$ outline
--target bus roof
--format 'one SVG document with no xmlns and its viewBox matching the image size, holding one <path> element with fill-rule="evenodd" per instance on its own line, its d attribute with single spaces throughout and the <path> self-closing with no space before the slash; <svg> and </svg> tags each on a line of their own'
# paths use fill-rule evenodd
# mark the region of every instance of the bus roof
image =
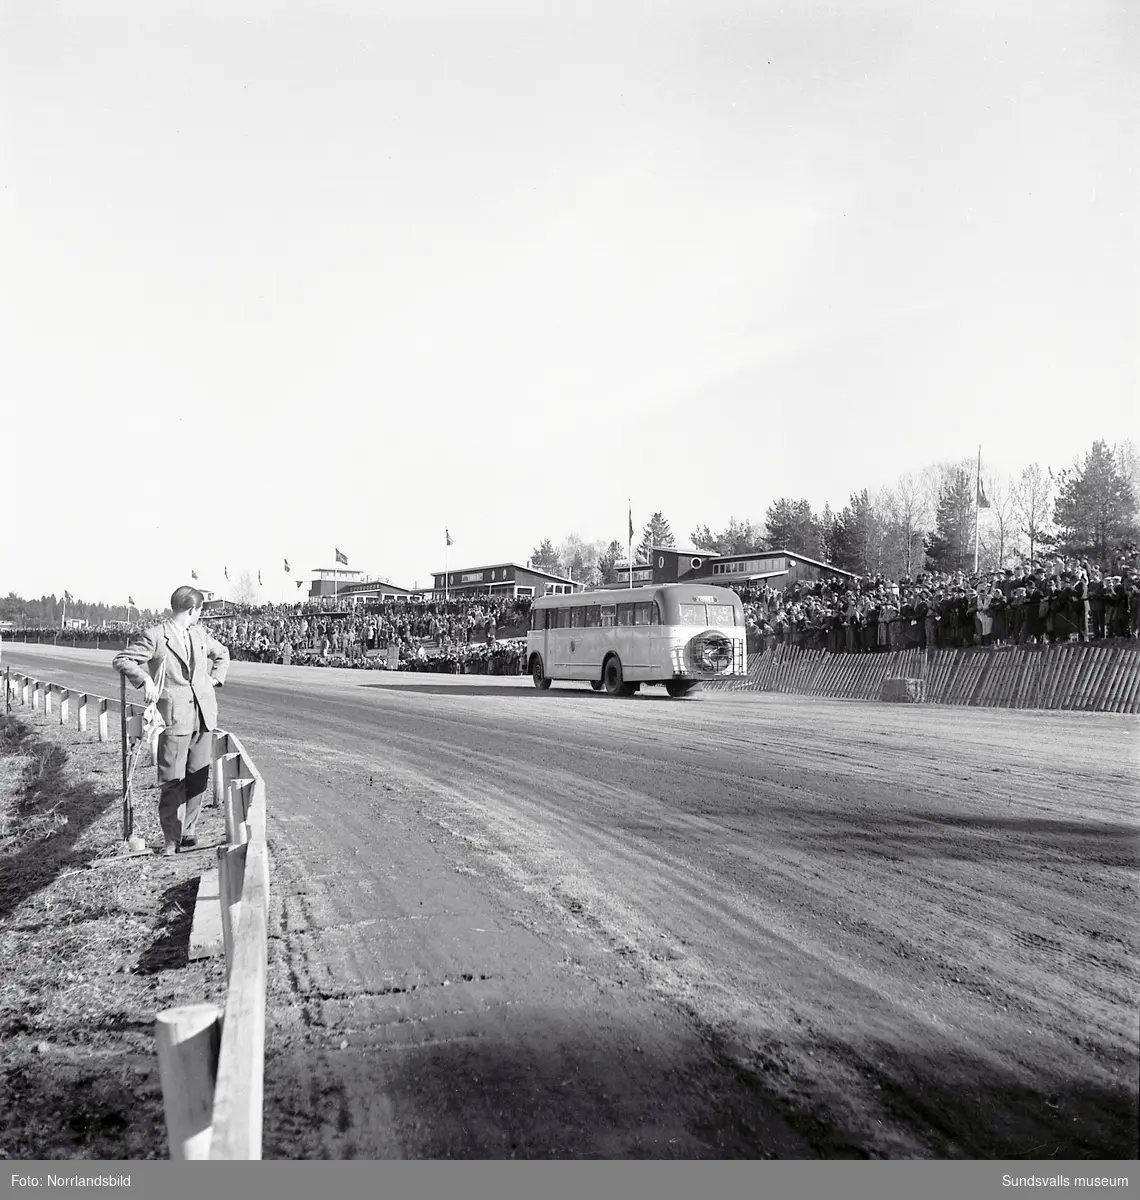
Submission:
<svg viewBox="0 0 1140 1200">
<path fill-rule="evenodd" d="M 632 588 L 613 588 L 570 594 L 545 595 L 535 600 L 532 607 L 559 607 L 569 605 L 582 605 L 644 602 L 661 595 L 676 595 L 681 602 L 699 603 L 713 601 L 719 603 L 742 604 L 739 595 L 731 588 L 699 582 L 639 586 Z"/>
</svg>

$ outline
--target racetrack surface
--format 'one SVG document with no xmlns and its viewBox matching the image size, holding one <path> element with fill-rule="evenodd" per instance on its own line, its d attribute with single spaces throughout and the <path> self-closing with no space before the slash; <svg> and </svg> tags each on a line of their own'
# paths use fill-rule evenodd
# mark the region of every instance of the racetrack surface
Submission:
<svg viewBox="0 0 1140 1200">
<path fill-rule="evenodd" d="M 1136 801 L 1135 718 L 1111 715 L 883 705 L 740 693 L 671 701 L 656 691 L 618 701 L 576 685 L 538 694 L 526 680 L 294 668 L 234 662 L 221 699 L 222 723 L 239 735 L 268 782 L 272 890 L 265 1152 L 278 1157 L 1134 1157 L 1137 1152 L 1140 830 Z M 104 694 L 118 695 L 108 653 L 4 645 L 4 661 Z"/>
</svg>

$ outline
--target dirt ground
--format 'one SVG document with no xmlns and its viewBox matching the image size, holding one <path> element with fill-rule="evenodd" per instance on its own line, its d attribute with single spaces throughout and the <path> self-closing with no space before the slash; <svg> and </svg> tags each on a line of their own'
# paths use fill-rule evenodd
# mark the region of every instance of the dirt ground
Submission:
<svg viewBox="0 0 1140 1200">
<path fill-rule="evenodd" d="M 273 866 L 266 1097 L 267 1157 L 748 1157 L 1135 1158 L 1140 1017 L 1140 829 L 1136 801 L 1135 718 L 1107 715 L 887 706 L 749 694 L 615 700 L 573 687 L 537 694 L 525 681 L 371 675 L 234 663 L 223 697 L 223 721 L 238 732 L 268 781 Z M 52 658 L 92 690 L 106 668 L 94 654 Z"/>
<path fill-rule="evenodd" d="M 139 1159 L 167 1157 L 153 1027 L 157 1013 L 168 1007 L 220 997 L 224 990 L 220 962 L 188 963 L 187 945 L 201 854 L 116 861 L 121 833 L 119 744 L 102 744 L 72 728 L 61 728 L 57 718 L 23 709 L 0 721 L 0 979 L 0 1157 L 15 1159 Z M 139 769 L 137 831 L 158 842 L 154 771 Z"/>
</svg>

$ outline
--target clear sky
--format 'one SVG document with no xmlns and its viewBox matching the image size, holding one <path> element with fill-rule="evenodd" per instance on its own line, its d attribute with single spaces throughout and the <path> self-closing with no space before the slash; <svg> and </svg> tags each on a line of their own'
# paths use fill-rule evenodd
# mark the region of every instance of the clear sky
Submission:
<svg viewBox="0 0 1140 1200">
<path fill-rule="evenodd" d="M 988 468 L 1013 471 L 1031 460 L 1062 467 L 1095 439 L 1132 436 L 1138 396 L 1138 6 L 1130 0 L 920 3 L 566 1 L 306 3 L 234 0 L 221 4 L 0 1 L 0 439 L 7 482 L 0 546 L 0 589 L 162 605 L 194 567 L 204 585 L 223 591 L 222 568 L 261 570 L 267 599 L 278 599 L 286 556 L 298 577 L 344 550 L 352 566 L 409 586 L 442 567 L 445 527 L 452 531 L 451 567 L 525 558 L 542 537 L 625 538 L 627 496 L 638 528 L 661 508 L 681 541 L 699 524 L 757 517 L 781 494 L 842 507 L 852 490 L 982 448 Z"/>
</svg>

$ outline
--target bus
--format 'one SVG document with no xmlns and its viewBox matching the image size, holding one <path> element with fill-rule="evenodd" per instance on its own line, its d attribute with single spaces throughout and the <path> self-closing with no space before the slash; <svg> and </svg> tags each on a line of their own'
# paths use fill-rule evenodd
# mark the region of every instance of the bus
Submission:
<svg viewBox="0 0 1140 1200">
<path fill-rule="evenodd" d="M 664 685 L 670 697 L 685 697 L 704 680 L 746 676 L 746 623 L 741 598 L 731 589 L 695 583 L 604 590 L 566 595 L 546 595 L 535 601 L 530 612 L 527 637 L 527 669 L 537 689 L 547 690 L 554 680 L 587 680 L 593 689 L 614 696 L 631 696 L 644 684 Z"/>
</svg>

